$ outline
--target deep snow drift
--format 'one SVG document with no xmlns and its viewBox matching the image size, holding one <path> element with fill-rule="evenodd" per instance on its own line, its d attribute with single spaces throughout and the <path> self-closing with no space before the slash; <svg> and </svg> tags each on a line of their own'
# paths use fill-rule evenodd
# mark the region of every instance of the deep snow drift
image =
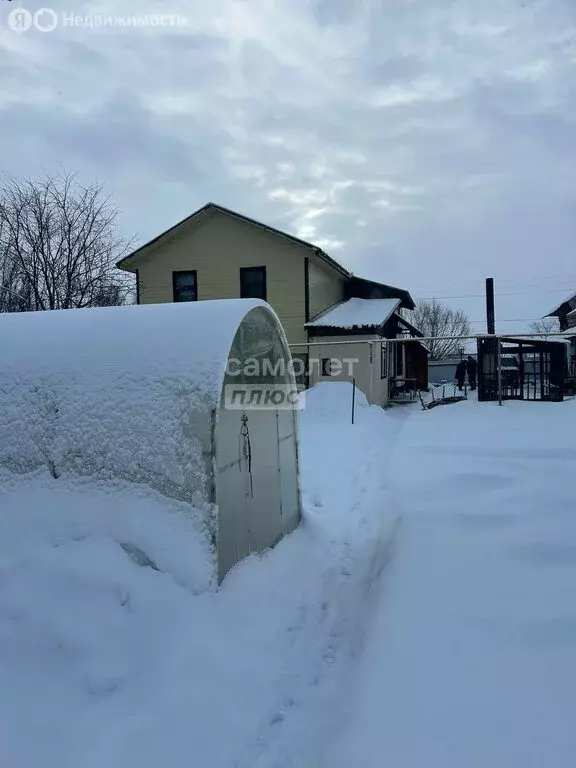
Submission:
<svg viewBox="0 0 576 768">
<path fill-rule="evenodd" d="M 398 438 L 390 468 L 403 520 L 395 560 L 387 574 L 371 637 L 347 705 L 351 726 L 324 759 L 326 768 L 436 767 L 449 768 L 570 768 L 576 754 L 576 510 L 574 499 L 576 458 L 576 402 L 483 404 L 470 401 L 425 412 L 414 410 Z"/>
<path fill-rule="evenodd" d="M 0 764 L 17 768 L 142 768 L 202 766 L 206 768 L 437 768 L 569 768 L 576 753 L 573 698 L 576 685 L 576 523 L 574 489 L 576 403 L 454 404 L 424 412 L 416 405 L 385 412 L 358 397 L 356 424 L 350 425 L 350 386 L 328 382 L 308 393 L 301 427 L 304 522 L 272 551 L 244 560 L 229 573 L 218 593 L 207 589 L 206 551 L 176 503 L 134 484 L 102 485 L 40 475 L 0 474 Z"/>
<path fill-rule="evenodd" d="M 385 546 L 394 524 L 394 504 L 388 503 L 382 467 L 401 421 L 358 398 L 355 426 L 350 425 L 350 387 L 345 384 L 322 384 L 307 395 L 301 426 L 304 523 L 272 551 L 244 560 L 227 576 L 219 592 L 208 591 L 208 553 L 177 503 L 136 484 L 81 481 L 39 473 L 16 476 L 4 470 L 0 475 L 0 764 L 17 768 L 150 768 L 198 765 L 207 768 L 301 765 L 312 755 L 319 755 L 339 713 L 334 705 L 350 660 L 360 646 L 372 580 L 386 554 Z"/>
</svg>

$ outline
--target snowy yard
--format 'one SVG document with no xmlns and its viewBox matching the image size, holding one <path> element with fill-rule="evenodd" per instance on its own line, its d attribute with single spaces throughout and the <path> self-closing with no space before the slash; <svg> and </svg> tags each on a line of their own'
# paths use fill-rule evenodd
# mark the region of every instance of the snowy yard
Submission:
<svg viewBox="0 0 576 768">
<path fill-rule="evenodd" d="M 407 420 L 395 446 L 390 468 L 403 521 L 394 563 L 385 578 L 368 645 L 348 701 L 351 726 L 324 765 L 408 768 L 419 766 L 516 768 L 564 768 L 573 765 L 576 752 L 576 599 L 576 513 L 574 493 L 576 403 L 508 403 L 502 406 L 469 402 L 414 413 Z"/>
<path fill-rule="evenodd" d="M 233 569 L 218 592 L 207 591 L 207 555 L 193 529 L 182 520 L 176 504 L 143 487 L 126 484 L 98 486 L 40 475 L 0 474 L 0 765 L 12 768 L 189 768 L 373 768 L 437 768 L 568 768 L 576 751 L 576 624 L 575 403 L 478 404 L 473 401 L 422 411 L 418 404 L 389 411 L 358 404 L 355 425 L 350 425 L 349 386 L 325 383 L 309 393 L 301 427 L 304 523 L 273 551 L 247 559 Z"/>
</svg>

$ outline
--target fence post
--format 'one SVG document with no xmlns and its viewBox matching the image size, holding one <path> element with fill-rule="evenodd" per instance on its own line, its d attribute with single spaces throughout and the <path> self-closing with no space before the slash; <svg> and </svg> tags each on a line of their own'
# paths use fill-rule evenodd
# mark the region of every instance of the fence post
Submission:
<svg viewBox="0 0 576 768">
<path fill-rule="evenodd" d="M 355 391 L 356 387 L 355 382 L 355 377 L 353 377 L 352 384 L 353 382 L 352 399 L 352 408 L 351 419 L 351 423 L 354 424 L 355 418 Z"/>
</svg>

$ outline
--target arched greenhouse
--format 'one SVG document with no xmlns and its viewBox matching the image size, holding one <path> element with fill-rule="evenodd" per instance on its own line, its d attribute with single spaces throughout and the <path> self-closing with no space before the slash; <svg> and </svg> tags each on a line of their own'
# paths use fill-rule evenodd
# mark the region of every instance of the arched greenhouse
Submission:
<svg viewBox="0 0 576 768">
<path fill-rule="evenodd" d="M 270 547 L 299 524 L 300 510 L 295 384 L 285 334 L 274 312 L 265 302 L 243 299 L 14 314 L 0 316 L 0 466 L 22 474 L 46 467 L 55 479 L 65 475 L 126 480 L 147 486 L 186 503 L 214 545 L 215 567 L 218 580 L 241 558 Z"/>
</svg>

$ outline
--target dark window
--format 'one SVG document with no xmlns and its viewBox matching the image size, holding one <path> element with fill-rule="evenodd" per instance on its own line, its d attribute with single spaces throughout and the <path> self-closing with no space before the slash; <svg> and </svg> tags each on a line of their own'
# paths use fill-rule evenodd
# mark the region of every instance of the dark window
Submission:
<svg viewBox="0 0 576 768">
<path fill-rule="evenodd" d="M 332 370 L 332 358 L 322 358 L 321 367 L 322 375 L 327 377 L 333 375 Z"/>
<path fill-rule="evenodd" d="M 297 386 L 300 388 L 307 389 L 309 384 L 308 377 L 308 354 L 296 354 L 292 356 L 293 368 Z"/>
<path fill-rule="evenodd" d="M 240 294 L 241 298 L 255 298 L 267 301 L 266 267 L 261 267 L 249 267 L 240 269 Z"/>
<path fill-rule="evenodd" d="M 173 272 L 173 302 L 179 302 L 197 301 L 197 277 L 195 269 L 190 271 L 179 271 Z"/>
<path fill-rule="evenodd" d="M 386 378 L 388 374 L 388 348 L 386 343 L 381 343 L 381 379 Z"/>
</svg>

